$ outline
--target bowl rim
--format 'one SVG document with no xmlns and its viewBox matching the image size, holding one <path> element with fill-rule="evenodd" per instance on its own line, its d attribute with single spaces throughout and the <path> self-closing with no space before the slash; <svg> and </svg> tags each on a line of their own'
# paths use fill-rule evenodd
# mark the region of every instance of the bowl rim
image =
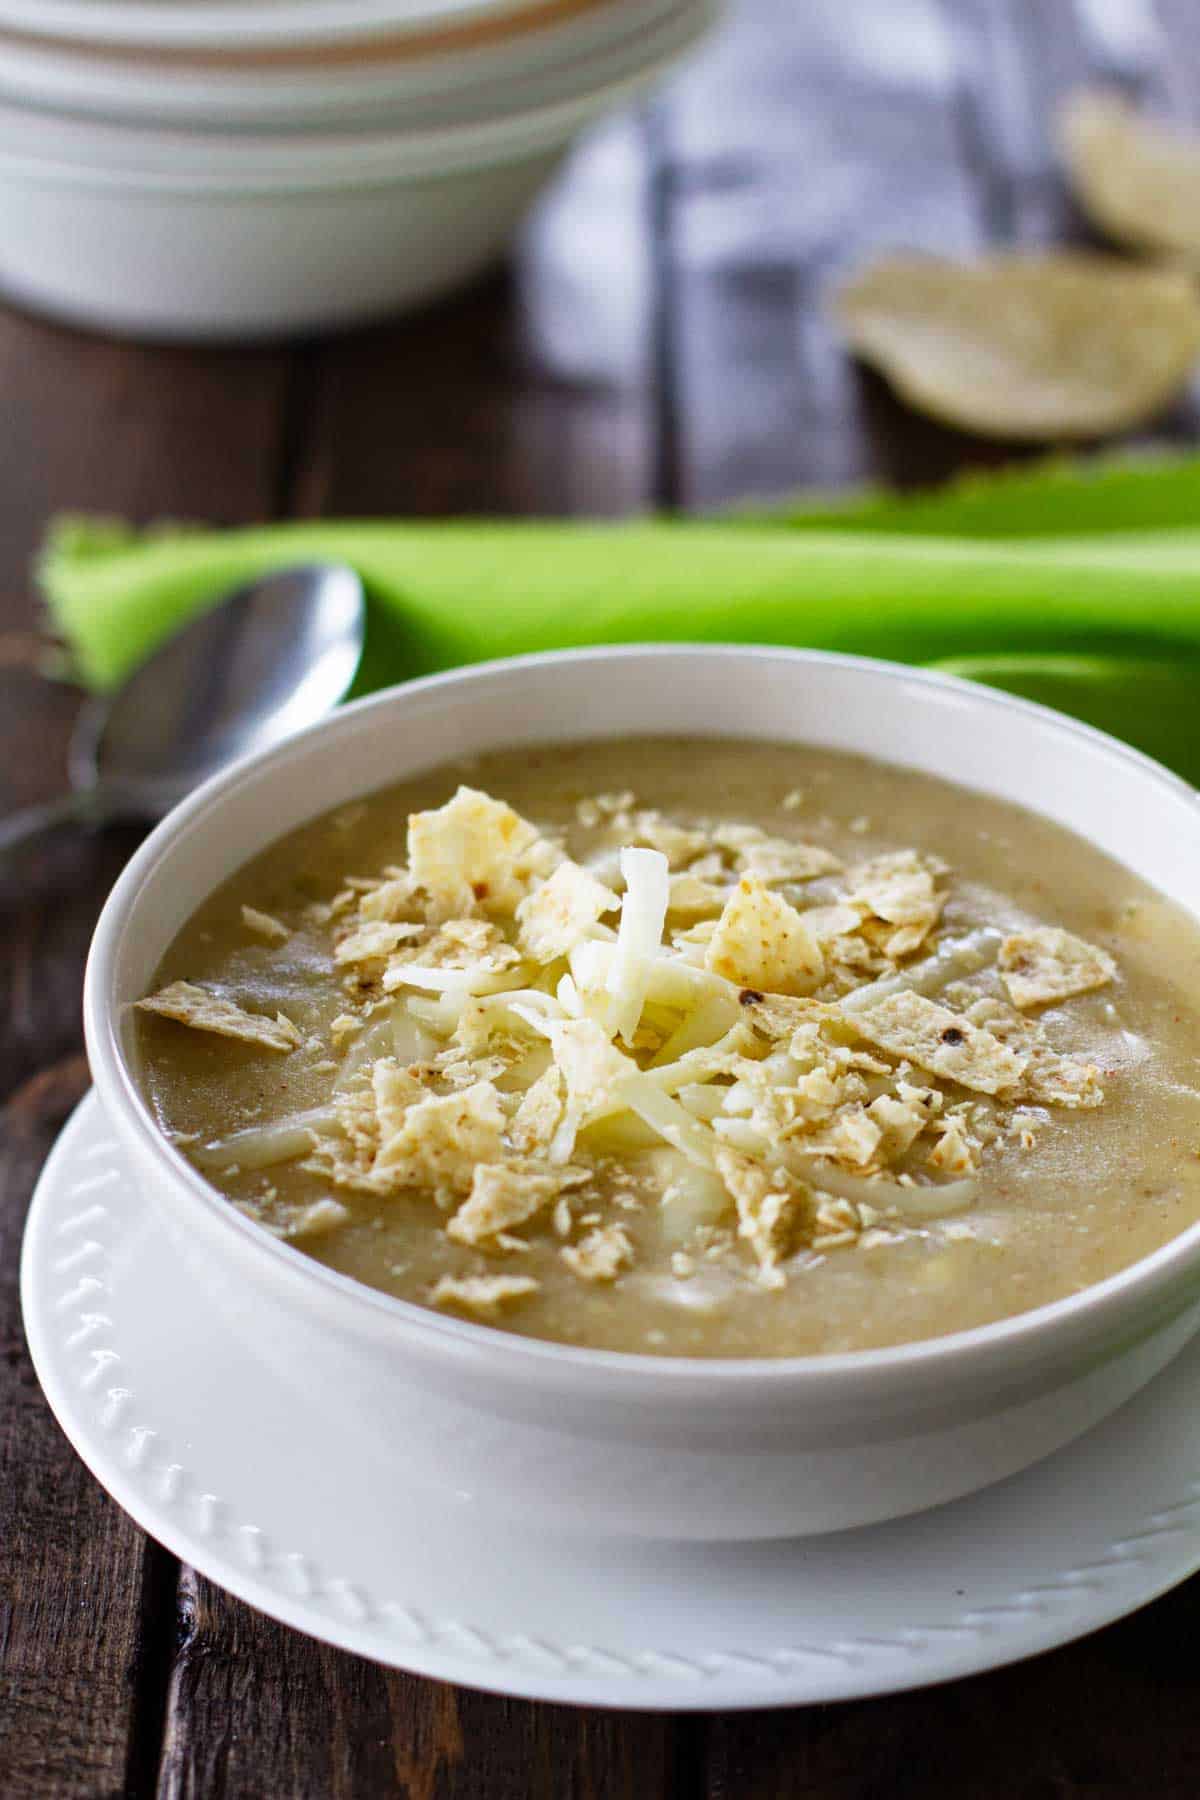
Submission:
<svg viewBox="0 0 1200 1800">
<path fill-rule="evenodd" d="M 467 116 L 415 129 L 354 129 L 330 119 L 318 127 L 297 132 L 283 122 L 263 136 L 228 124 L 218 129 L 159 124 L 141 116 L 121 121 L 93 114 L 43 113 L 20 98 L 0 94 L 0 171 L 38 183 L 139 193 L 185 194 L 217 202 L 247 196 L 358 192 L 371 188 L 451 179 L 558 152 L 601 115 L 631 101 L 682 63 L 711 29 L 723 0 L 691 0 L 654 24 L 652 42 L 629 52 L 625 68 L 606 73 L 601 85 L 538 98 L 535 104 L 483 117 Z M 65 145 L 54 141 L 56 128 L 68 135 Z M 41 138 L 29 141 L 34 124 Z"/>
<path fill-rule="evenodd" d="M 1200 1258 L 1200 1219 L 1142 1258 L 1077 1292 L 984 1325 L 878 1349 L 773 1357 L 686 1357 L 569 1345 L 451 1316 L 383 1292 L 330 1268 L 249 1220 L 171 1144 L 156 1123 L 122 1049 L 109 999 L 116 953 L 141 885 L 186 829 L 203 822 L 232 791 L 253 785 L 304 746 L 357 730 L 360 719 L 420 699 L 521 673 L 639 657 L 783 662 L 799 669 L 838 668 L 886 683 L 956 695 L 981 710 L 1021 716 L 1123 762 L 1191 808 L 1200 828 L 1200 790 L 1131 745 L 1047 706 L 937 670 L 854 654 L 770 645 L 681 641 L 613 644 L 492 659 L 400 682 L 349 703 L 280 743 L 240 759 L 199 785 L 154 828 L 119 875 L 97 920 L 87 960 L 83 996 L 85 1039 L 94 1083 L 106 1112 L 159 1167 L 165 1184 L 183 1188 L 235 1247 L 312 1287 L 313 1296 L 348 1305 L 364 1324 L 392 1325 L 459 1354 L 487 1353 L 549 1372 L 571 1370 L 578 1378 L 640 1377 L 725 1388 L 751 1383 L 828 1385 L 840 1380 L 887 1379 L 1018 1348 L 1058 1327 L 1085 1324 L 1117 1302 L 1146 1299 Z"/>
<path fill-rule="evenodd" d="M 0 29 L 21 30 L 51 39 L 71 36 L 91 46 L 213 47 L 233 42 L 248 46 L 312 42 L 369 42 L 382 35 L 417 35 L 435 28 L 459 32 L 478 25 L 494 30 L 516 32 L 531 18 L 536 31 L 540 12 L 552 22 L 556 14 L 590 6 L 601 9 L 613 0 L 279 0 L 269 8 L 241 0 L 176 0 L 168 7 L 155 0 L 0 0 Z"/>
<path fill-rule="evenodd" d="M 313 32 L 311 18 L 295 17 L 265 37 L 228 30 L 198 38 L 162 39 L 74 34 L 64 27 L 46 30 L 19 16 L 21 9 L 10 0 L 0 0 L 0 46 L 45 59 L 60 56 L 79 65 L 99 58 L 109 66 L 155 74 L 244 72 L 253 75 L 338 69 L 348 74 L 379 66 L 418 69 L 435 62 L 464 62 L 517 52 L 527 63 L 550 47 L 552 62 L 560 45 L 569 46 L 597 27 L 603 40 L 637 11 L 643 0 L 514 0 L 507 17 L 482 12 L 476 0 L 469 15 L 459 11 L 408 24 L 387 21 L 376 0 L 366 0 L 370 13 L 360 11 L 357 30 L 352 23 L 355 0 L 337 0 L 337 20 L 348 26 L 344 33 Z M 275 0 L 271 18 L 282 21 L 287 7 Z M 216 10 L 212 0 L 205 0 L 203 11 L 210 21 Z M 183 9 L 179 0 L 172 0 L 171 11 L 177 21 Z M 292 13 L 315 13 L 312 0 Z M 95 19 L 94 0 L 87 0 L 89 21 Z M 334 22 L 328 5 L 324 7 L 326 23 Z"/>
</svg>

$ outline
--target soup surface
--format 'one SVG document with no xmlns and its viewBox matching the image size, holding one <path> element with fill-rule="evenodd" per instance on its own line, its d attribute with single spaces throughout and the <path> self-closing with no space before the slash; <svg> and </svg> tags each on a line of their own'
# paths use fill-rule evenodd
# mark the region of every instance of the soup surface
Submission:
<svg viewBox="0 0 1200 1800">
<path fill-rule="evenodd" d="M 1086 843 L 1038 816 L 923 775 L 825 751 L 714 741 L 646 740 L 492 754 L 403 783 L 291 833 L 217 889 L 175 939 L 137 1016 L 142 1081 L 162 1128 L 237 1208 L 331 1267 L 397 1296 L 541 1338 L 671 1356 L 783 1356 L 881 1347 L 983 1324 L 1073 1292 L 1142 1257 L 1200 1217 L 1200 1094 L 1196 1087 L 1200 933 L 1192 919 Z"/>
</svg>

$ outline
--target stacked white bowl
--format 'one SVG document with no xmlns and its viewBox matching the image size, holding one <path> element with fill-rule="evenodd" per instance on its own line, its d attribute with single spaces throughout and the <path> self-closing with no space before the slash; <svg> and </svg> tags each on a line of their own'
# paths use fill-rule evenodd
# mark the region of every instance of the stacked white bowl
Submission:
<svg viewBox="0 0 1200 1800">
<path fill-rule="evenodd" d="M 471 276 L 498 257 L 532 200 L 583 129 L 657 80 L 706 31 L 721 0 L 0 0 L 0 289 L 29 306 L 88 325 L 135 335 L 196 339 L 283 336 L 340 326 L 421 304 Z"/>
</svg>

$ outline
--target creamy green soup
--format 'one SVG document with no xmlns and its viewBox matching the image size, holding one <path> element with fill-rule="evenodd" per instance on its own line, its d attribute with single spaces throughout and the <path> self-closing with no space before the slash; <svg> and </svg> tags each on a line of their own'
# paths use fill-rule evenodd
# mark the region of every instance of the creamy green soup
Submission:
<svg viewBox="0 0 1200 1800">
<path fill-rule="evenodd" d="M 787 1356 L 893 1345 L 983 1324 L 1072 1293 L 1144 1256 L 1200 1217 L 1200 1114 L 1196 1037 L 1200 933 L 1190 917 L 1081 839 L 1031 813 L 923 775 L 828 751 L 727 741 L 648 739 L 497 753 L 410 780 L 316 821 L 275 843 L 207 898 L 170 947 L 137 1017 L 141 1080 L 161 1127 L 235 1207 L 333 1269 L 410 1301 L 535 1337 L 619 1350 L 693 1356 Z"/>
</svg>

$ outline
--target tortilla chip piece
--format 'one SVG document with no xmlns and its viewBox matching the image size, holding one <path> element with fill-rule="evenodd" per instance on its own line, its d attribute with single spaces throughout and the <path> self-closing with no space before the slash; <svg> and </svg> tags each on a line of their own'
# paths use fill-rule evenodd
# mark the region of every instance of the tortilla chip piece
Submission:
<svg viewBox="0 0 1200 1800">
<path fill-rule="evenodd" d="M 1088 439 L 1138 423 L 1160 413 L 1187 381 L 1200 348 L 1200 303 L 1186 275 L 1074 250 L 1037 253 L 996 253 L 968 265 L 908 254 L 885 258 L 854 278 L 839 294 L 838 315 L 852 350 L 877 368 L 908 403 L 946 422 L 995 437 L 1031 440 Z"/>
<path fill-rule="evenodd" d="M 633 1248 L 627 1233 L 621 1225 L 614 1224 L 595 1229 L 576 1246 L 565 1246 L 560 1253 L 564 1261 L 580 1279 L 592 1282 L 605 1282 L 614 1280 L 633 1260 Z"/>
<path fill-rule="evenodd" d="M 553 1056 L 566 1086 L 567 1109 L 576 1127 L 605 1112 L 617 1109 L 625 1104 L 622 1089 L 637 1066 L 613 1045 L 599 1025 L 587 1018 L 564 1020 L 556 1025 L 551 1042 Z"/>
<path fill-rule="evenodd" d="M 564 860 L 549 878 L 521 901 L 517 908 L 518 941 L 525 954 L 540 964 L 546 964 L 566 955 L 589 934 L 602 915 L 615 910 L 620 903 L 617 895 L 593 875 L 573 861 Z"/>
<path fill-rule="evenodd" d="M 389 958 L 405 940 L 421 937 L 423 928 L 417 924 L 377 920 L 366 923 L 348 933 L 337 946 L 334 955 L 334 963 L 340 966 L 359 964 Z"/>
<path fill-rule="evenodd" d="M 1072 187 L 1089 219 L 1116 241 L 1141 249 L 1165 251 L 1194 265 L 1200 261 L 1200 134 L 1142 116 L 1121 93 L 1106 90 L 1091 90 L 1068 96 L 1058 119 L 1058 140 Z"/>
<path fill-rule="evenodd" d="M 936 1114 L 938 1097 L 933 1090 L 915 1088 L 904 1082 L 898 1083 L 899 1095 L 881 1094 L 866 1108 L 869 1117 L 881 1132 L 880 1153 L 883 1160 L 892 1161 L 905 1154 Z"/>
<path fill-rule="evenodd" d="M 283 1234 L 289 1239 L 324 1236 L 351 1220 L 352 1215 L 349 1208 L 334 1199 L 326 1197 L 306 1206 L 288 1222 Z"/>
<path fill-rule="evenodd" d="M 446 1275 L 440 1278 L 430 1293 L 430 1304 L 437 1307 L 453 1307 L 486 1318 L 495 1317 L 502 1308 L 537 1291 L 540 1285 L 533 1277 L 492 1275 L 454 1277 Z"/>
<path fill-rule="evenodd" d="M 460 786 L 453 799 L 437 810 L 410 815 L 408 833 L 410 875 L 429 897 L 429 917 L 436 921 L 476 915 L 511 916 L 536 879 L 548 876 L 561 858 L 560 851 L 508 805 L 468 786 Z"/>
<path fill-rule="evenodd" d="M 290 930 L 280 919 L 243 903 L 241 907 L 241 918 L 246 928 L 270 942 L 281 943 L 290 936 Z"/>
<path fill-rule="evenodd" d="M 865 909 L 840 901 L 829 904 L 804 909 L 802 916 L 807 927 L 822 945 L 835 943 L 839 940 L 855 933 L 861 925 Z"/>
<path fill-rule="evenodd" d="M 778 1289 L 787 1281 L 779 1264 L 796 1247 L 802 1233 L 811 1231 L 815 1215 L 812 1192 L 794 1177 L 772 1172 L 750 1158 L 723 1145 L 716 1153 L 717 1170 L 736 1206 L 739 1222 L 738 1235 L 749 1243 L 758 1263 L 758 1279 L 761 1286 Z"/>
<path fill-rule="evenodd" d="M 804 1141 L 804 1149 L 823 1156 L 851 1169 L 864 1169 L 872 1164 L 884 1136 L 884 1130 L 860 1103 L 848 1107 L 832 1119 L 820 1135 Z"/>
<path fill-rule="evenodd" d="M 1051 927 L 1040 927 L 1007 936 L 1000 945 L 998 961 L 1005 986 L 1014 1005 L 1020 1009 L 1037 1007 L 1102 987 L 1115 977 L 1117 964 L 1107 952 L 1064 930 Z"/>
<path fill-rule="evenodd" d="M 837 1010 L 833 1005 L 815 1000 L 764 993 L 752 988 L 743 988 L 738 997 L 745 1017 L 759 1033 L 773 1040 L 790 1038 L 803 1027 L 818 1024 L 824 1019 L 836 1016 Z"/>
<path fill-rule="evenodd" d="M 815 1218 L 815 1227 L 811 1242 L 814 1251 L 824 1251 L 844 1247 L 857 1241 L 863 1227 L 862 1209 L 852 1201 L 833 1196 L 825 1196 L 818 1200 Z M 873 1214 L 873 1209 L 867 1208 L 868 1217 Z"/>
<path fill-rule="evenodd" d="M 668 914 L 675 917 L 698 919 L 711 914 L 718 914 L 723 908 L 729 896 L 729 888 L 686 871 L 670 876 L 669 883 Z"/>
<path fill-rule="evenodd" d="M 563 1078 L 557 1065 L 552 1064 L 525 1092 L 510 1123 L 509 1136 L 515 1148 L 524 1155 L 548 1146 L 561 1120 L 563 1112 Z"/>
<path fill-rule="evenodd" d="M 379 1058 L 371 1066 L 371 1087 L 380 1141 L 385 1143 L 403 1129 L 405 1113 L 410 1106 L 429 1097 L 420 1081 L 393 1058 Z"/>
<path fill-rule="evenodd" d="M 586 1180 L 586 1172 L 566 1169 L 546 1171 L 515 1163 L 476 1166 L 469 1197 L 446 1224 L 447 1237 L 474 1247 L 532 1218 L 573 1181 Z"/>
<path fill-rule="evenodd" d="M 967 1134 L 961 1118 L 953 1116 L 938 1122 L 938 1139 L 926 1158 L 928 1165 L 947 1175 L 962 1176 L 973 1172 L 977 1165 L 975 1150 Z"/>
<path fill-rule="evenodd" d="M 988 1094 L 1011 1093 L 1019 1084 L 1028 1060 L 987 1030 L 918 993 L 908 990 L 892 994 L 875 1004 L 847 1016 L 861 1035 L 882 1049 L 968 1088 Z"/>
<path fill-rule="evenodd" d="M 294 1023 L 281 1012 L 273 1018 L 248 1012 L 235 1002 L 218 996 L 198 985 L 183 981 L 175 981 L 155 995 L 137 1001 L 137 1007 L 197 1029 L 287 1054 L 302 1042 L 302 1035 Z"/>
<path fill-rule="evenodd" d="M 522 961 L 520 952 L 506 940 L 496 924 L 478 918 L 454 918 L 434 929 L 421 931 L 416 937 L 406 936 L 391 955 L 383 977 L 384 991 L 391 992 L 408 984 L 405 969 L 437 969 L 463 972 L 464 984 L 478 977 L 490 978 L 513 968 Z M 381 925 L 362 928 L 364 933 L 372 931 L 410 933 L 410 928 L 400 925 Z"/>
<path fill-rule="evenodd" d="M 484 1081 L 446 1096 L 422 1099 L 405 1107 L 395 1130 L 382 1135 L 373 1173 L 390 1175 L 397 1186 L 428 1187 L 440 1197 L 448 1193 L 466 1194 L 470 1190 L 477 1165 L 499 1160 L 502 1154 L 501 1135 L 505 1120 L 497 1091 L 490 1082 Z"/>
<path fill-rule="evenodd" d="M 358 909 L 360 917 L 365 921 L 397 922 L 415 910 L 416 884 L 410 874 L 405 872 L 390 877 L 362 895 Z"/>
<path fill-rule="evenodd" d="M 623 843 L 657 850 L 666 856 L 671 869 L 677 869 L 692 861 L 710 848 L 710 839 L 704 831 L 683 827 L 654 810 L 641 810 L 631 817 L 623 812 L 614 816 L 613 825 L 621 830 Z"/>
<path fill-rule="evenodd" d="M 751 991 L 796 996 L 806 995 L 824 976 L 824 959 L 818 942 L 803 921 L 801 913 L 756 877 L 743 875 L 727 903 L 706 948 L 706 966 L 715 973 Z"/>
<path fill-rule="evenodd" d="M 334 1048 L 340 1051 L 344 1042 L 358 1034 L 364 1022 L 361 1016 L 349 1013 L 340 1013 L 329 1024 L 329 1036 Z"/>
<path fill-rule="evenodd" d="M 879 856 L 851 871 L 847 905 L 871 916 L 857 927 L 870 942 L 892 960 L 898 960 L 918 949 L 940 918 L 945 899 L 936 886 L 941 867 L 912 849 Z"/>
<path fill-rule="evenodd" d="M 788 881 L 803 881 L 840 871 L 842 864 L 833 853 L 820 846 L 770 836 L 759 827 L 735 824 L 718 826 L 713 833 L 713 842 L 735 854 L 738 872 L 753 875 L 766 884 Z"/>
<path fill-rule="evenodd" d="M 984 997 L 969 1008 L 969 1016 L 1003 1043 L 1014 1048 L 1023 1061 L 1022 1098 L 1032 1104 L 1062 1106 L 1069 1109 L 1097 1107 L 1103 1103 L 1104 1095 L 1096 1066 L 1077 1057 L 1057 1052 L 1047 1039 L 1042 1024 L 1010 1008 L 997 997 Z"/>
<path fill-rule="evenodd" d="M 1059 1106 L 1070 1110 L 1096 1107 L 1104 1103 L 1104 1092 L 1100 1085 L 1100 1071 L 1094 1064 L 1057 1052 L 1047 1045 L 1038 1043 L 1029 1052 L 1023 1079 L 1024 1090 L 1029 1100 L 1037 1104 Z"/>
</svg>

